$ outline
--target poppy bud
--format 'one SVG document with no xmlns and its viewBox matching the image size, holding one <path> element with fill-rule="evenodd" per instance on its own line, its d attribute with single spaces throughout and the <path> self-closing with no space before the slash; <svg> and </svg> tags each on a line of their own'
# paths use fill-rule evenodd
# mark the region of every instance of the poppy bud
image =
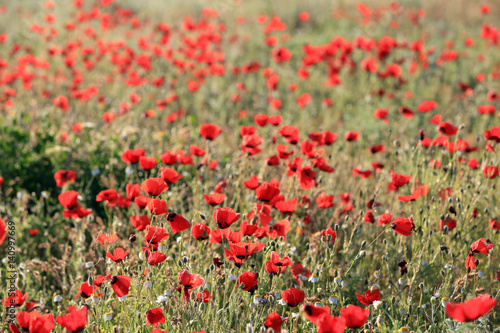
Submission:
<svg viewBox="0 0 500 333">
<path fill-rule="evenodd" d="M 131 242 L 135 242 L 135 241 L 137 238 L 135 234 L 131 234 L 129 237 L 129 241 Z"/>
<path fill-rule="evenodd" d="M 449 209 L 449 212 L 455 215 L 457 214 L 456 209 L 451 205 L 450 204 L 448 211 Z"/>
</svg>

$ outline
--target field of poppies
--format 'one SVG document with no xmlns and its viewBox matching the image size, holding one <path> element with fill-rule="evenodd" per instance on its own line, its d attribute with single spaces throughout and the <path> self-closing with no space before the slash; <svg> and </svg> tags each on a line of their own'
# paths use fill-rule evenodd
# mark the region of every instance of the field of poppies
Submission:
<svg viewBox="0 0 500 333">
<path fill-rule="evenodd" d="M 435 0 L 360 1 L 132 0 L 0 0 L 0 257 L 2 332 L 61 332 L 232 332 L 500 332 L 500 315 L 496 301 L 500 292 L 499 232 L 500 54 L 500 1 Z"/>
</svg>

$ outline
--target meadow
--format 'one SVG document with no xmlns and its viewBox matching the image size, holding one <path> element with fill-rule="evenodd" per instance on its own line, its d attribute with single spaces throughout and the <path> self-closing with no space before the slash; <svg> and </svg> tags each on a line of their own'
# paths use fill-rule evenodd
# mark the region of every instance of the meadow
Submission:
<svg viewBox="0 0 500 333">
<path fill-rule="evenodd" d="M 73 0 L 0 0 L 0 231 L 2 331 L 39 333 L 58 332 L 250 332 L 500 332 L 498 247 L 500 240 L 499 175 L 500 109 L 500 1 L 427 0 L 373 1 L 292 1 L 198 0 L 187 1 Z"/>
</svg>

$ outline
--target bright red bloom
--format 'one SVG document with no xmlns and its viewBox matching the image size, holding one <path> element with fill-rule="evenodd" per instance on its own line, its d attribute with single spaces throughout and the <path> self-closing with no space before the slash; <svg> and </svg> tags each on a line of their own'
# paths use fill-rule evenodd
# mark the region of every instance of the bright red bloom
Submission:
<svg viewBox="0 0 500 333">
<path fill-rule="evenodd" d="M 94 285 L 95 287 L 99 287 L 105 282 L 111 279 L 111 274 L 109 274 L 105 276 L 101 275 L 97 275 L 97 276 L 94 280 Z"/>
<path fill-rule="evenodd" d="M 111 244 L 115 242 L 118 238 L 119 237 L 115 234 L 108 235 L 104 234 L 99 234 L 97 238 L 100 243 L 103 244 Z"/>
<path fill-rule="evenodd" d="M 259 180 L 257 176 L 256 175 L 252 175 L 250 179 L 244 181 L 243 184 L 247 188 L 252 190 L 258 188 L 259 186 Z"/>
<path fill-rule="evenodd" d="M 134 164 L 139 162 L 139 158 L 142 156 L 145 156 L 146 153 L 145 152 L 142 148 L 139 148 L 135 150 L 126 150 L 121 156 L 121 157 L 124 162 Z"/>
<path fill-rule="evenodd" d="M 283 47 L 279 48 L 276 48 L 272 50 L 271 55 L 273 58 L 277 63 L 281 63 L 289 60 L 292 58 L 292 54 L 291 53 L 287 48 Z"/>
<path fill-rule="evenodd" d="M 359 133 L 354 131 L 347 131 L 345 134 L 345 139 L 348 141 L 354 141 L 358 140 L 359 136 Z"/>
<path fill-rule="evenodd" d="M 197 274 L 193 274 L 186 270 L 183 270 L 178 273 L 178 280 L 180 284 L 185 287 L 184 288 L 185 298 L 188 299 L 189 295 L 189 290 L 190 290 L 199 286 L 203 285 L 205 281 L 202 276 Z"/>
<path fill-rule="evenodd" d="M 431 100 L 429 101 L 425 101 L 420 104 L 417 108 L 419 112 L 425 113 L 430 111 L 437 107 L 437 103 L 435 101 L 431 101 Z"/>
<path fill-rule="evenodd" d="M 124 260 L 128 253 L 128 251 L 126 251 L 122 248 L 118 247 L 113 252 L 113 254 L 110 253 L 112 252 L 108 252 L 107 251 L 106 256 L 115 262 L 118 263 L 122 262 Z"/>
<path fill-rule="evenodd" d="M 138 196 L 140 195 L 141 190 L 141 186 L 138 184 L 127 184 L 126 187 L 126 193 L 127 197 L 129 200 L 133 200 Z"/>
<path fill-rule="evenodd" d="M 241 273 L 237 280 L 236 285 L 237 288 L 239 288 L 242 283 L 244 286 L 242 290 L 250 292 L 252 294 L 257 290 L 258 286 L 258 281 L 259 273 L 247 272 Z"/>
<path fill-rule="evenodd" d="M 21 307 L 25 302 L 28 296 L 28 293 L 23 294 L 21 291 L 16 289 L 13 294 L 7 297 L 2 300 L 2 305 L 3 303 L 4 307 L 8 307 L 12 305 L 15 307 Z"/>
<path fill-rule="evenodd" d="M 60 202 L 63 207 L 69 210 L 76 209 L 78 205 L 78 192 L 70 190 L 68 191 L 62 192 L 58 197 L 59 202 Z"/>
<path fill-rule="evenodd" d="M 391 172 L 391 182 L 389 185 L 389 189 L 392 190 L 396 190 L 405 185 L 411 180 L 411 175 L 406 176 L 402 174 L 396 174 L 392 169 Z"/>
<path fill-rule="evenodd" d="M 142 182 L 141 187 L 144 192 L 151 196 L 157 196 L 162 193 L 168 189 L 168 187 L 164 180 L 161 178 L 149 178 Z"/>
<path fill-rule="evenodd" d="M 219 228 L 221 229 L 225 229 L 232 225 L 235 222 L 240 218 L 240 213 L 236 213 L 235 211 L 228 207 L 219 208 L 221 207 L 219 207 L 214 210 L 213 216 L 214 220 Z"/>
<path fill-rule="evenodd" d="M 301 189 L 306 190 L 316 186 L 316 182 L 315 179 L 316 173 L 312 170 L 310 166 L 303 166 L 299 171 L 299 184 L 301 188 Z"/>
<path fill-rule="evenodd" d="M 154 226 L 147 226 L 145 230 L 145 243 L 148 247 L 152 245 L 155 249 L 160 241 L 166 240 L 169 236 L 169 235 L 166 230 L 166 229 L 160 227 Z"/>
<path fill-rule="evenodd" d="M 265 182 L 263 184 L 259 186 L 256 190 L 256 195 L 258 199 L 264 202 L 269 202 L 274 199 L 274 198 L 280 194 L 280 190 L 279 189 L 276 185 Z"/>
<path fill-rule="evenodd" d="M 496 230 L 500 230 L 500 221 L 498 221 L 494 219 L 489 219 L 489 222 L 491 229 Z"/>
<path fill-rule="evenodd" d="M 68 183 L 68 182 L 73 183 L 76 179 L 76 172 L 72 170 L 59 170 L 54 174 L 54 178 L 56 182 L 56 186 L 58 187 L 62 187 Z"/>
<path fill-rule="evenodd" d="M 410 218 L 398 217 L 392 222 L 391 227 L 396 233 L 402 235 L 407 236 L 411 235 L 414 228 L 415 227 L 412 219 Z"/>
<path fill-rule="evenodd" d="M 316 203 L 317 203 L 319 208 L 322 209 L 329 208 L 334 206 L 333 201 L 335 198 L 335 196 L 333 195 L 328 195 L 324 192 L 320 192 L 322 193 L 316 198 Z"/>
<path fill-rule="evenodd" d="M 216 138 L 221 132 L 222 129 L 218 126 L 213 124 L 208 123 L 210 124 L 206 124 L 200 125 L 199 130 L 200 135 L 207 140 L 212 140 Z"/>
<path fill-rule="evenodd" d="M 142 169 L 148 171 L 154 168 L 157 164 L 157 160 L 155 157 L 151 157 L 141 156 L 139 159 L 139 164 Z"/>
<path fill-rule="evenodd" d="M 470 252 L 466 259 L 465 267 L 474 270 L 476 266 L 474 255 L 474 254 L 478 253 L 482 253 L 488 256 L 488 251 L 492 249 L 494 245 L 488 240 L 483 239 L 485 238 L 481 238 L 473 243 L 470 248 Z"/>
<path fill-rule="evenodd" d="M 321 237 L 325 237 L 325 240 L 328 241 L 328 237 L 330 237 L 330 243 L 334 243 L 335 240 L 337 236 L 336 232 L 330 227 L 326 228 L 328 229 L 321 230 L 320 235 Z"/>
<path fill-rule="evenodd" d="M 16 318 L 20 326 L 24 331 L 28 331 L 31 333 L 49 333 L 55 328 L 53 314 L 50 313 L 42 315 L 40 312 L 36 311 L 28 312 L 21 311 L 17 314 Z"/>
<path fill-rule="evenodd" d="M 55 317 L 55 321 L 69 332 L 74 333 L 83 331 L 87 323 L 87 307 L 85 306 L 78 310 L 73 306 L 68 306 L 68 314 Z"/>
<path fill-rule="evenodd" d="M 191 224 L 187 219 L 180 215 L 173 212 L 171 212 L 167 215 L 167 219 L 169 223 L 172 230 L 173 234 L 183 231 L 187 229 L 191 226 Z"/>
<path fill-rule="evenodd" d="M 84 299 L 90 298 L 92 294 L 97 290 L 97 286 L 92 286 L 87 282 L 85 282 L 81 284 L 78 290 L 80 291 L 75 295 L 75 299 L 79 296 L 80 296 Z"/>
<path fill-rule="evenodd" d="M 385 213 L 380 216 L 378 221 L 379 225 L 383 225 L 388 224 L 392 221 L 393 217 L 390 213 Z"/>
<path fill-rule="evenodd" d="M 366 290 L 364 295 L 362 295 L 356 294 L 357 299 L 364 305 L 369 305 L 373 303 L 375 301 L 379 301 L 380 299 L 380 290 L 378 289 L 376 289 L 372 291 L 370 290 Z"/>
<path fill-rule="evenodd" d="M 204 194 L 204 198 L 206 203 L 212 206 L 215 206 L 220 204 L 224 201 L 225 195 L 224 193 L 213 193 L 209 194 Z"/>
<path fill-rule="evenodd" d="M 468 300 L 462 303 L 457 303 L 451 302 L 447 303 L 445 310 L 448 315 L 455 320 L 459 322 L 470 322 L 475 320 L 485 315 L 491 311 L 497 304 L 497 300 L 493 298 L 488 294 L 483 294 L 483 295 Z"/>
<path fill-rule="evenodd" d="M 364 309 L 358 306 L 354 305 L 349 305 L 345 308 L 341 308 L 340 313 L 341 311 L 341 317 L 345 319 L 346 323 L 346 327 L 351 328 L 359 328 L 363 327 L 370 313 L 370 309 L 366 308 Z"/>
<path fill-rule="evenodd" d="M 304 301 L 305 296 L 305 292 L 302 290 L 295 288 L 292 287 L 282 292 L 281 296 L 283 300 L 287 303 L 288 306 L 293 307 L 297 306 L 298 305 Z"/>
<path fill-rule="evenodd" d="M 147 204 L 148 208 L 153 215 L 163 215 L 167 213 L 167 204 L 165 200 L 157 198 L 153 199 L 150 199 Z"/>
<path fill-rule="evenodd" d="M 281 332 L 281 327 L 284 321 L 283 320 L 279 314 L 275 312 L 271 312 L 266 318 L 264 325 L 266 328 L 270 328 L 275 332 Z"/>
<path fill-rule="evenodd" d="M 346 325 L 346 321 L 344 318 L 340 317 L 336 317 L 329 314 L 325 314 L 320 317 L 316 325 L 316 327 L 318 331 L 318 333 L 343 333 L 345 329 Z"/>
<path fill-rule="evenodd" d="M 301 308 L 301 311 L 305 312 L 307 319 L 316 325 L 317 325 L 321 317 L 326 314 L 330 315 L 330 308 L 327 306 L 321 307 L 308 304 L 304 304 Z"/>
<path fill-rule="evenodd" d="M 114 189 L 107 189 L 109 190 L 104 190 L 99 193 L 96 197 L 96 202 L 105 201 L 111 202 L 117 199 L 118 195 L 117 191 Z"/>
<path fill-rule="evenodd" d="M 122 297 L 128 294 L 130 286 L 131 281 L 131 277 L 121 275 L 117 275 L 112 277 L 111 280 L 112 289 L 118 297 Z"/>
<path fill-rule="evenodd" d="M 161 175 L 161 179 L 163 179 L 166 184 L 169 185 L 173 184 L 183 177 L 175 170 L 171 168 L 162 168 L 160 169 Z"/>
<path fill-rule="evenodd" d="M 302 285 L 302 281 L 307 279 L 307 278 L 311 276 L 311 274 L 310 270 L 305 269 L 301 263 L 295 263 L 291 268 L 291 273 L 298 285 Z"/>
<path fill-rule="evenodd" d="M 493 179 L 497 177 L 499 172 L 499 171 L 498 167 L 489 165 L 484 167 L 483 172 L 486 178 Z"/>
<path fill-rule="evenodd" d="M 198 240 L 204 240 L 209 238 L 210 232 L 211 231 L 209 227 L 208 226 L 201 223 L 196 223 L 198 224 L 193 225 L 192 230 L 191 229 L 193 237 Z"/>
<path fill-rule="evenodd" d="M 159 308 L 152 308 L 154 309 L 149 309 L 146 313 L 146 317 L 145 324 L 148 325 L 152 325 L 156 328 L 160 323 L 164 324 L 166 320 L 166 318 L 163 313 L 163 309 Z"/>
<path fill-rule="evenodd" d="M 151 222 L 148 216 L 146 215 L 136 215 L 130 217 L 130 220 L 135 229 L 138 231 L 144 230 L 147 226 L 149 226 Z"/>
<path fill-rule="evenodd" d="M 240 267 L 249 257 L 255 253 L 261 251 L 265 247 L 265 243 L 251 243 L 239 242 L 237 243 L 230 243 L 229 250 L 224 248 L 225 255 L 227 259 L 234 262 L 237 267 Z"/>
<path fill-rule="evenodd" d="M 441 231 L 445 225 L 446 226 L 447 226 L 449 231 L 453 230 L 456 226 L 457 225 L 457 221 L 456 220 L 449 217 L 441 220 L 440 219 L 439 227 Z"/>
<path fill-rule="evenodd" d="M 279 274 L 283 273 L 286 269 L 286 267 L 293 265 L 293 263 L 289 257 L 285 256 L 284 258 L 280 258 L 279 254 L 277 252 L 273 251 L 271 254 L 271 260 L 268 260 L 265 264 L 265 269 L 268 273 Z"/>
<path fill-rule="evenodd" d="M 154 252 L 148 251 L 149 253 L 147 257 L 147 260 L 150 265 L 154 266 L 166 260 L 166 258 L 167 258 L 165 254 L 160 252 Z"/>
</svg>

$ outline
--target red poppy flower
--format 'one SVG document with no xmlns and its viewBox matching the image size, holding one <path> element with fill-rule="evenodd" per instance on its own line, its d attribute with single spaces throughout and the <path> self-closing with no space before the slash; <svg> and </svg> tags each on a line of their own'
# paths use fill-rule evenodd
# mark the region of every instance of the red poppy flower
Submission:
<svg viewBox="0 0 500 333">
<path fill-rule="evenodd" d="M 345 139 L 348 141 L 354 141 L 358 140 L 359 136 L 359 133 L 354 131 L 347 131 L 345 134 Z"/>
<path fill-rule="evenodd" d="M 118 238 L 119 237 L 115 234 L 108 235 L 106 234 L 99 234 L 97 238 L 100 243 L 103 244 L 111 244 L 115 242 Z"/>
<path fill-rule="evenodd" d="M 180 215 L 173 212 L 171 212 L 167 215 L 167 219 L 170 225 L 173 234 L 183 231 L 187 229 L 191 226 L 191 224 L 187 219 Z"/>
<path fill-rule="evenodd" d="M 148 208 L 153 215 L 163 215 L 167 213 L 167 204 L 165 200 L 157 198 L 153 199 L 150 199 L 147 204 Z"/>
<path fill-rule="evenodd" d="M 458 131 L 458 128 L 450 123 L 448 122 L 443 122 L 439 124 L 438 129 L 441 133 L 446 134 L 444 135 L 452 136 L 456 135 Z"/>
<path fill-rule="evenodd" d="M 24 331 L 28 331 L 31 333 L 48 333 L 52 331 L 55 327 L 53 314 L 50 313 L 42 315 L 40 312 L 36 311 L 28 312 L 21 311 L 17 314 L 16 318 L 20 326 Z"/>
<path fill-rule="evenodd" d="M 469 269 L 474 270 L 476 266 L 474 255 L 474 254 L 478 253 L 482 253 L 488 256 L 488 251 L 493 248 L 493 244 L 488 240 L 481 238 L 473 243 L 470 248 L 470 252 L 466 259 L 466 263 L 465 264 L 466 268 L 471 268 Z"/>
<path fill-rule="evenodd" d="M 64 112 L 66 112 L 69 108 L 69 101 L 67 97 L 62 95 L 55 97 L 52 101 L 53 105 L 59 108 Z"/>
<path fill-rule="evenodd" d="M 493 127 L 489 130 L 485 130 L 484 133 L 484 135 L 485 139 L 495 141 L 493 142 L 500 143 L 500 126 L 498 127 Z"/>
<path fill-rule="evenodd" d="M 175 165 L 177 162 L 177 156 L 170 151 L 168 151 L 161 155 L 160 154 L 160 159 L 164 164 L 169 165 Z"/>
<path fill-rule="evenodd" d="M 485 315 L 491 311 L 497 304 L 497 300 L 493 298 L 488 294 L 483 294 L 483 295 L 470 299 L 462 303 L 457 303 L 451 302 L 447 303 L 445 310 L 448 315 L 455 320 L 459 322 L 470 322 L 475 320 Z"/>
<path fill-rule="evenodd" d="M 379 301 L 380 299 L 380 290 L 378 289 L 376 289 L 372 291 L 370 290 L 366 290 L 364 295 L 362 295 L 356 294 L 357 299 L 364 305 L 369 305 L 373 303 L 375 301 Z"/>
<path fill-rule="evenodd" d="M 345 308 L 341 308 L 340 313 L 341 311 L 341 317 L 345 319 L 346 323 L 346 327 L 351 328 L 359 328 L 363 327 L 368 317 L 370 312 L 369 308 L 364 309 L 358 306 L 354 305 L 349 305 Z"/>
<path fill-rule="evenodd" d="M 183 270 L 178 273 L 178 282 L 187 290 L 195 288 L 204 284 L 205 281 L 201 275 L 195 274 L 190 273 L 188 270 Z"/>
<path fill-rule="evenodd" d="M 269 117 L 268 121 L 271 125 L 276 126 L 280 125 L 282 121 L 282 116 L 280 115 L 274 115 Z"/>
<path fill-rule="evenodd" d="M 151 197 L 145 196 L 136 196 L 138 197 L 134 198 L 134 202 L 137 206 L 137 207 L 141 209 L 147 206 L 148 202 L 153 199 L 149 198 Z"/>
<path fill-rule="evenodd" d="M 291 199 L 287 201 L 282 200 L 275 203 L 275 208 L 279 210 L 281 212 L 288 215 L 292 215 L 295 209 L 296 203 L 297 205 L 297 200 L 293 199 Z"/>
<path fill-rule="evenodd" d="M 225 255 L 227 259 L 234 262 L 235 266 L 239 267 L 252 255 L 257 252 L 259 252 L 265 247 L 265 243 L 254 243 L 238 242 L 236 243 L 230 243 L 229 250 L 224 248 Z"/>
<path fill-rule="evenodd" d="M 152 325 L 156 328 L 160 323 L 164 324 L 166 320 L 166 318 L 163 313 L 163 309 L 159 308 L 152 308 L 154 309 L 149 309 L 146 313 L 145 325 Z"/>
<path fill-rule="evenodd" d="M 284 258 L 280 258 L 279 254 L 277 252 L 273 251 L 272 253 L 271 251 L 271 260 L 268 260 L 265 264 L 265 269 L 268 273 L 279 274 L 283 273 L 286 269 L 286 267 L 293 265 L 293 263 L 289 257 L 285 256 Z"/>
<path fill-rule="evenodd" d="M 154 226 L 147 226 L 145 230 L 145 243 L 148 247 L 152 245 L 155 249 L 160 241 L 166 240 L 169 236 L 169 235 L 166 230 L 166 229 L 160 227 Z"/>
<path fill-rule="evenodd" d="M 206 124 L 200 125 L 199 130 L 200 135 L 207 140 L 213 140 L 220 134 L 222 129 L 218 126 L 208 123 L 210 124 Z"/>
<path fill-rule="evenodd" d="M 78 205 L 78 192 L 70 190 L 68 191 L 62 192 L 58 197 L 59 202 L 60 202 L 63 207 L 69 210 L 75 209 Z"/>
<path fill-rule="evenodd" d="M 212 206 L 216 206 L 220 204 L 224 201 L 225 195 L 226 194 L 220 193 L 212 193 L 210 194 L 204 194 L 204 198 L 206 203 Z"/>
<path fill-rule="evenodd" d="M 483 172 L 486 178 L 493 179 L 497 177 L 499 172 L 499 171 L 498 167 L 489 165 L 484 167 Z"/>
<path fill-rule="evenodd" d="M 161 179 L 163 179 L 166 184 L 169 185 L 176 183 L 178 180 L 182 178 L 182 175 L 181 175 L 175 170 L 171 168 L 162 168 L 160 169 L 161 175 Z"/>
<path fill-rule="evenodd" d="M 379 225 L 383 225 L 388 224 L 392 221 L 393 217 L 390 213 L 385 213 L 380 216 L 378 221 Z"/>
<path fill-rule="evenodd" d="M 437 107 L 437 103 L 434 101 L 428 100 L 430 101 L 425 101 L 420 104 L 417 108 L 419 112 L 425 113 L 430 111 Z"/>
<path fill-rule="evenodd" d="M 316 325 L 316 327 L 318 331 L 318 333 L 343 333 L 345 329 L 346 325 L 346 321 L 344 318 L 340 317 L 336 317 L 329 314 L 325 314 L 320 317 Z"/>
<path fill-rule="evenodd" d="M 116 275 L 118 276 L 114 276 L 111 278 L 111 282 L 112 288 L 114 292 L 118 297 L 122 297 L 128 294 L 129 292 L 130 285 L 131 281 L 131 277 L 120 275 Z"/>
<path fill-rule="evenodd" d="M 138 231 L 144 230 L 151 222 L 148 216 L 146 215 L 136 215 L 130 217 L 130 220 L 135 229 Z"/>
<path fill-rule="evenodd" d="M 121 157 L 124 162 L 134 164 L 139 162 L 139 158 L 142 156 L 145 156 L 146 153 L 145 152 L 142 148 L 139 148 L 135 150 L 126 150 L 121 156 Z"/>
<path fill-rule="evenodd" d="M 274 198 L 280 194 L 280 190 L 279 189 L 276 185 L 265 182 L 263 184 L 259 186 L 256 190 L 256 195 L 258 199 L 264 202 L 269 202 L 274 199 Z"/>
<path fill-rule="evenodd" d="M 133 200 L 138 196 L 140 195 L 141 189 L 140 185 L 138 184 L 127 184 L 126 187 L 126 193 L 127 197 L 129 200 Z"/>
<path fill-rule="evenodd" d="M 316 173 L 312 170 L 310 166 L 303 166 L 299 171 L 299 184 L 301 188 L 301 189 L 306 190 L 316 186 L 316 182 L 315 179 Z"/>
<path fill-rule="evenodd" d="M 154 266 L 166 260 L 166 258 L 167 258 L 165 254 L 160 252 L 150 252 L 149 250 L 149 253 L 147 257 L 148 264 Z"/>
<path fill-rule="evenodd" d="M 277 63 L 281 63 L 289 60 L 292 58 L 292 54 L 291 53 L 287 48 L 283 47 L 279 48 L 276 48 L 272 50 L 271 55 L 273 58 Z"/>
<path fill-rule="evenodd" d="M 392 222 L 391 227 L 396 233 L 402 235 L 407 236 L 411 235 L 414 228 L 415 227 L 412 219 L 410 218 L 398 217 Z"/>
<path fill-rule="evenodd" d="M 252 190 L 258 188 L 259 186 L 259 180 L 257 176 L 256 175 L 252 175 L 250 179 L 244 181 L 243 184 L 247 188 Z"/>
<path fill-rule="evenodd" d="M 275 332 L 281 332 L 281 327 L 284 321 L 283 320 L 279 314 L 275 312 L 272 312 L 267 316 L 265 320 L 264 325 L 267 329 L 270 328 Z"/>
<path fill-rule="evenodd" d="M 94 280 L 94 286 L 99 287 L 105 282 L 111 279 L 111 274 L 109 274 L 105 276 L 101 275 L 97 275 L 97 276 Z"/>
<path fill-rule="evenodd" d="M 259 114 L 254 117 L 254 121 L 257 125 L 261 126 L 265 126 L 267 124 L 268 120 L 269 117 L 267 115 L 263 114 Z"/>
<path fill-rule="evenodd" d="M 76 172 L 72 170 L 59 170 L 54 174 L 54 178 L 56 182 L 56 186 L 58 187 L 62 187 L 68 183 L 68 182 L 71 183 L 75 181 L 76 179 Z"/>
<path fill-rule="evenodd" d="M 321 192 L 321 193 L 316 199 L 317 204 L 320 209 L 324 209 L 329 208 L 334 206 L 333 201 L 335 198 L 335 196 L 333 195 L 326 195 L 326 193 L 325 192 Z"/>
<path fill-rule="evenodd" d="M 154 168 L 157 164 L 157 160 L 155 157 L 151 157 L 141 156 L 139 159 L 139 164 L 142 169 L 148 171 Z"/>
<path fill-rule="evenodd" d="M 228 207 L 219 208 L 221 207 L 219 207 L 214 210 L 213 215 L 214 220 L 219 228 L 221 229 L 225 229 L 232 225 L 235 222 L 240 218 L 240 213 L 236 213 L 235 211 Z"/>
<path fill-rule="evenodd" d="M 118 247 L 113 252 L 113 254 L 110 253 L 112 252 L 108 252 L 107 251 L 106 256 L 115 262 L 118 263 L 122 262 L 124 260 L 128 253 L 128 251 L 126 251 L 122 248 Z"/>
<path fill-rule="evenodd" d="M 258 286 L 258 281 L 259 273 L 247 272 L 243 272 L 237 279 L 236 286 L 237 288 L 241 288 L 241 284 L 243 284 L 243 286 L 242 290 L 250 292 L 252 294 L 257 290 Z"/>
<path fill-rule="evenodd" d="M 301 309 L 305 314 L 307 319 L 316 325 L 317 325 L 321 317 L 326 314 L 329 315 L 330 313 L 330 308 L 327 306 L 322 307 L 320 306 L 316 306 L 308 304 L 303 304 L 305 305 L 302 305 Z"/>
<path fill-rule="evenodd" d="M 83 306 L 81 309 L 77 310 L 77 308 L 73 306 L 68 306 L 68 314 L 55 317 L 55 321 L 69 332 L 74 333 L 83 331 L 87 323 L 87 307 Z"/>
<path fill-rule="evenodd" d="M 298 305 L 304 301 L 305 296 L 305 292 L 302 290 L 295 288 L 292 287 L 282 292 L 281 296 L 288 306 L 293 307 L 297 306 Z"/>
<path fill-rule="evenodd" d="M 20 290 L 16 289 L 13 294 L 7 297 L 2 300 L 2 304 L 6 307 L 12 306 L 17 307 L 21 307 L 25 302 L 28 296 L 28 293 L 23 294 Z"/>
<path fill-rule="evenodd" d="M 457 221 L 449 217 L 448 218 L 442 219 L 440 220 L 439 227 L 441 231 L 445 225 L 446 226 L 447 226 L 449 231 L 453 230 L 456 226 L 457 225 Z"/>
<path fill-rule="evenodd" d="M 107 189 L 109 190 L 104 190 L 99 193 L 98 194 L 96 197 L 96 202 L 105 201 L 111 202 L 117 199 L 118 195 L 117 191 L 113 189 Z"/>
<path fill-rule="evenodd" d="M 75 298 L 76 300 L 78 296 L 80 296 L 84 299 L 90 298 L 92 294 L 97 290 L 97 286 L 92 286 L 87 282 L 85 282 L 81 284 L 78 290 L 80 291 L 75 295 Z"/>
<path fill-rule="evenodd" d="M 392 169 L 391 171 L 391 182 L 389 185 L 389 189 L 392 190 L 396 190 L 405 185 L 411 180 L 411 176 L 410 175 L 406 176 L 402 174 L 396 174 Z"/>
<path fill-rule="evenodd" d="M 208 226 L 201 223 L 196 223 L 198 224 L 193 225 L 192 230 L 192 234 L 195 239 L 200 240 L 204 240 L 209 238 L 210 233 L 210 229 Z"/>
<path fill-rule="evenodd" d="M 304 280 L 311 276 L 311 274 L 310 270 L 305 269 L 301 263 L 297 263 L 292 266 L 291 269 L 292 276 L 293 276 L 298 285 L 302 285 L 302 280 Z"/>
<path fill-rule="evenodd" d="M 494 219 L 489 219 L 489 222 L 491 229 L 496 230 L 500 230 L 500 221 L 498 221 Z"/>
</svg>

